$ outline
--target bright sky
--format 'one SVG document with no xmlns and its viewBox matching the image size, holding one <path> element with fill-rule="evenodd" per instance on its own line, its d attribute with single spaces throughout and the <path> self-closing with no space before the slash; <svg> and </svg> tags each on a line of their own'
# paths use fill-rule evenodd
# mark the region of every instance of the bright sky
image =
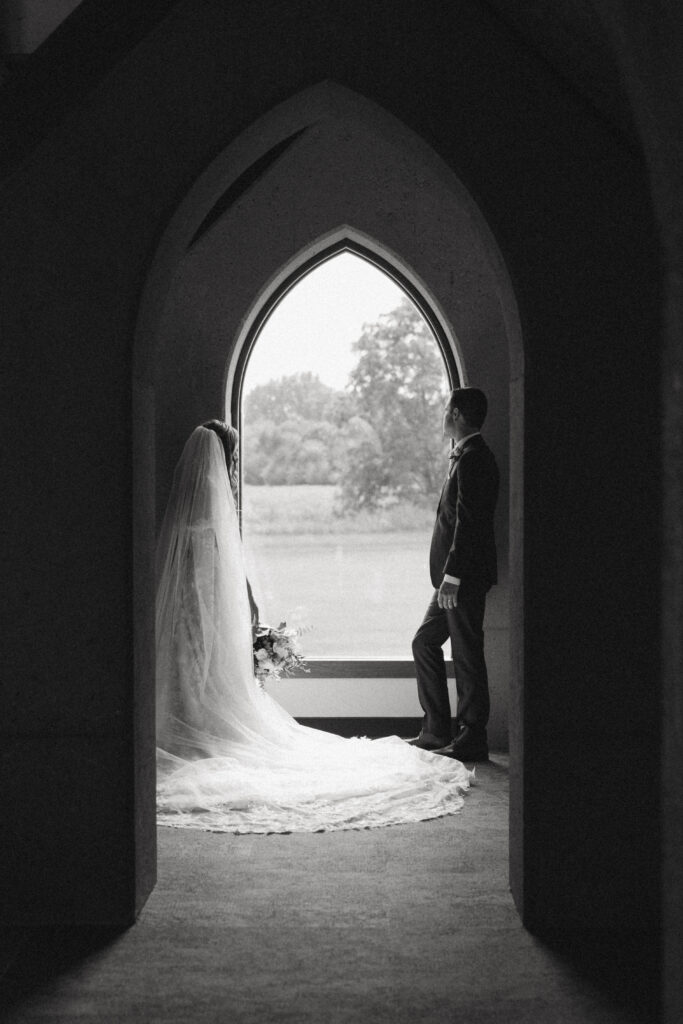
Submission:
<svg viewBox="0 0 683 1024">
<path fill-rule="evenodd" d="M 397 306 L 404 293 L 387 275 L 366 261 L 350 253 L 340 253 L 308 274 L 290 290 L 272 314 L 262 330 L 250 357 L 245 378 L 245 393 L 270 380 L 306 371 L 316 374 L 326 384 L 340 390 L 346 385 L 349 373 L 357 357 L 351 353 L 351 344 L 359 338 L 364 323 L 374 321 Z"/>
</svg>

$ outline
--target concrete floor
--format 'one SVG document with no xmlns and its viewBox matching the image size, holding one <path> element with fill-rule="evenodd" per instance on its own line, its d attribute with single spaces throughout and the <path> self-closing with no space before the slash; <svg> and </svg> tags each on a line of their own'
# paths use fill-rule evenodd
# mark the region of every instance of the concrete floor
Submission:
<svg viewBox="0 0 683 1024">
<path fill-rule="evenodd" d="M 505 758 L 494 756 L 490 764 L 477 766 L 477 781 L 459 815 L 418 824 L 373 830 L 286 836 L 238 836 L 160 829 L 159 882 L 137 924 L 121 936 L 29 935 L 20 955 L 9 961 L 2 1004 L 7 1022 L 103 1022 L 243 1023 L 440 1022 L 447 1024 L 639 1024 L 655 1021 L 653 956 L 649 950 L 593 946 L 578 941 L 553 950 L 523 930 L 509 894 L 507 880 L 507 772 Z"/>
</svg>

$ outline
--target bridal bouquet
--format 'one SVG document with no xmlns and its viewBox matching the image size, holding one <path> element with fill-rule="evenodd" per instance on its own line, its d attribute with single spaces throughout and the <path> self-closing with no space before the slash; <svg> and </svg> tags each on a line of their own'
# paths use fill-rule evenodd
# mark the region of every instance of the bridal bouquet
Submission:
<svg viewBox="0 0 683 1024">
<path fill-rule="evenodd" d="M 299 649 L 298 638 L 305 630 L 299 629 L 287 628 L 286 622 L 281 622 L 277 628 L 262 624 L 255 626 L 253 632 L 254 673 L 261 687 L 266 681 L 277 680 L 283 675 L 292 675 L 296 669 L 307 671 L 305 660 Z"/>
</svg>

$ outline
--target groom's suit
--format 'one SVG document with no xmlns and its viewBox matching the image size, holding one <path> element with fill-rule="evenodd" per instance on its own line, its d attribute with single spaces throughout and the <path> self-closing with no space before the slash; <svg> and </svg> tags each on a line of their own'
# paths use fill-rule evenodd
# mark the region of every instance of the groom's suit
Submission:
<svg viewBox="0 0 683 1024">
<path fill-rule="evenodd" d="M 435 592 L 413 642 L 419 699 L 424 713 L 422 736 L 448 742 L 451 734 L 451 713 L 442 646 L 450 636 L 458 700 L 457 723 L 484 732 L 489 714 L 488 676 L 484 657 L 483 627 L 486 593 L 497 580 L 497 561 L 494 531 L 494 513 L 499 489 L 499 475 L 494 456 L 479 433 L 465 439 L 460 456 L 453 460 L 438 504 L 430 551 L 430 576 Z M 437 596 L 445 574 L 460 579 L 456 609 L 439 609 Z"/>
</svg>

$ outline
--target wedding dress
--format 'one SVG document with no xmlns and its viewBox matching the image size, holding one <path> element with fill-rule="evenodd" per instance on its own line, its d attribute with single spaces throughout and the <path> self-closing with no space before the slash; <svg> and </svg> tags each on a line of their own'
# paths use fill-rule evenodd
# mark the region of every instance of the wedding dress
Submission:
<svg viewBox="0 0 683 1024">
<path fill-rule="evenodd" d="M 157 800 L 159 824 L 219 831 L 260 833 L 349 829 L 418 821 L 459 811 L 472 775 L 460 762 L 414 748 L 397 737 L 348 739 L 300 725 L 258 685 L 254 677 L 250 613 L 239 528 L 221 441 L 213 430 L 197 427 L 186 444 L 176 470 L 159 542 L 156 623 L 157 653 Z"/>
</svg>

